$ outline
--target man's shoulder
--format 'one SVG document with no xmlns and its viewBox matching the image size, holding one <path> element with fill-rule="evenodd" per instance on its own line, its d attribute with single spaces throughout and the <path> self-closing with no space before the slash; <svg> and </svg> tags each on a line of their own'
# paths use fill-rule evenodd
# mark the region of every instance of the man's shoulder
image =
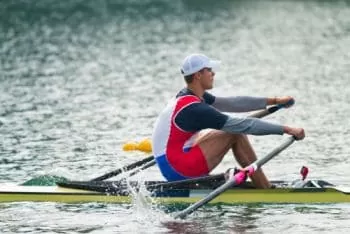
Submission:
<svg viewBox="0 0 350 234">
<path fill-rule="evenodd" d="M 216 97 L 208 92 L 205 92 L 203 96 L 203 98 L 205 102 L 206 103 L 210 105 L 212 105 L 214 102 Z"/>
<path fill-rule="evenodd" d="M 198 97 L 194 95 L 183 95 L 185 96 L 181 96 L 177 98 L 177 103 L 183 106 L 186 106 L 197 103 L 202 103 L 202 100 Z"/>
</svg>

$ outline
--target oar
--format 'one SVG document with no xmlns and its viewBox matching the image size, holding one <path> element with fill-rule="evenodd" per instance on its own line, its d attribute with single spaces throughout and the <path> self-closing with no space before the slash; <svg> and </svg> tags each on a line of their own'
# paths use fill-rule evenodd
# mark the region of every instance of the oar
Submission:
<svg viewBox="0 0 350 234">
<path fill-rule="evenodd" d="M 156 164 L 156 162 L 157 161 L 154 160 L 150 161 L 145 164 L 141 167 L 140 167 L 136 170 L 132 172 L 127 176 L 130 177 L 138 173 L 139 172 L 144 170 Z"/>
<path fill-rule="evenodd" d="M 149 166 L 153 166 L 155 164 L 154 157 L 155 156 L 149 156 L 149 157 L 131 164 L 118 169 L 93 179 L 90 181 L 101 181 L 118 175 L 122 173 L 123 172 L 129 171 L 135 168 L 142 166 L 147 163 L 153 161 L 153 164 Z M 273 113 L 282 108 L 293 105 L 294 104 L 294 100 L 290 100 L 290 101 L 284 104 L 275 105 L 251 115 L 250 117 L 261 118 Z M 139 170 L 132 175 L 136 174 Z"/>
<path fill-rule="evenodd" d="M 286 107 L 291 106 L 293 105 L 295 101 L 292 98 L 291 100 L 284 104 L 280 104 L 272 106 L 266 109 L 255 113 L 250 116 L 251 117 L 258 118 L 262 118 L 277 111 L 282 108 Z"/>
<path fill-rule="evenodd" d="M 92 181 L 101 181 L 118 175 L 125 171 L 129 171 L 135 168 L 142 166 L 147 163 L 153 161 L 155 164 L 154 157 L 155 156 L 150 156 L 144 159 L 131 164 L 115 170 L 111 172 L 105 174 L 101 176 L 97 177 L 93 179 L 90 180 Z"/>
<path fill-rule="evenodd" d="M 224 192 L 228 189 L 241 183 L 245 181 L 247 174 L 250 175 L 252 174 L 262 166 L 278 154 L 289 146 L 295 141 L 295 137 L 291 137 L 278 147 L 273 150 L 263 158 L 257 160 L 253 163 L 233 176 L 228 179 L 225 183 L 216 189 L 205 197 L 199 201 L 188 207 L 176 215 L 175 218 L 183 218 L 190 214 L 196 210 L 200 207 L 208 203 L 215 198 Z"/>
</svg>

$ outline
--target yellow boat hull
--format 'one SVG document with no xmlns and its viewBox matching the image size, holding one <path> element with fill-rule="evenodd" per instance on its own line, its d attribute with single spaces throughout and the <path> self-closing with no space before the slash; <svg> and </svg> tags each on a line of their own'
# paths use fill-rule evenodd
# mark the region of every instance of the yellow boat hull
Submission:
<svg viewBox="0 0 350 234">
<path fill-rule="evenodd" d="M 232 189 L 228 190 L 211 201 L 212 204 L 217 203 L 235 204 L 254 203 L 350 203 L 350 192 L 334 188 L 305 188 L 301 189 L 285 188 L 277 188 L 275 189 Z M 62 188 L 57 186 L 0 186 L 0 202 L 49 202 L 72 203 L 100 202 L 107 203 L 131 203 L 133 198 L 129 196 L 111 195 L 103 193 L 77 189 Z M 191 190 L 187 196 L 175 197 L 145 197 L 152 202 L 164 204 L 179 203 L 193 203 L 199 200 L 211 192 L 211 190 Z"/>
</svg>

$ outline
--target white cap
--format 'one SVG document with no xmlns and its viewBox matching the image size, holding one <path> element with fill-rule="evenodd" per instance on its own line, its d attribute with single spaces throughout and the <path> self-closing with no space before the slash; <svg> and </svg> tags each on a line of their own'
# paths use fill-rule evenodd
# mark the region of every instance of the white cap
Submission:
<svg viewBox="0 0 350 234">
<path fill-rule="evenodd" d="M 220 61 L 216 60 L 212 60 L 206 56 L 202 54 L 191 54 L 184 59 L 182 66 L 181 71 L 184 76 L 187 76 L 195 73 L 203 69 L 204 68 L 218 68 L 220 63 Z"/>
</svg>

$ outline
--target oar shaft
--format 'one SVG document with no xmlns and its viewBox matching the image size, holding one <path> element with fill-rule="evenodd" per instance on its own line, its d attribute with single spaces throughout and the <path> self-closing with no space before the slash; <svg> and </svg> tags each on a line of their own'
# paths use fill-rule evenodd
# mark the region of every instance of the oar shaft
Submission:
<svg viewBox="0 0 350 234">
<path fill-rule="evenodd" d="M 250 116 L 250 117 L 261 118 L 262 118 L 277 111 L 282 108 L 287 107 L 285 106 L 290 106 L 294 104 L 294 100 L 292 100 L 288 101 L 288 102 L 284 104 L 280 104 L 272 106 L 266 109 L 255 113 Z"/>
<path fill-rule="evenodd" d="M 153 161 L 150 161 L 145 164 L 141 167 L 138 168 L 134 171 L 129 174 L 129 178 L 130 177 L 136 174 L 141 171 L 146 169 L 154 165 L 155 165 L 156 161 L 155 163 L 155 160 L 151 160 Z"/>
<path fill-rule="evenodd" d="M 180 212 L 174 217 L 175 219 L 179 218 L 182 219 L 186 217 L 188 215 L 192 213 L 200 207 L 208 203 L 215 198 L 228 189 L 235 185 L 235 180 L 230 180 L 228 181 L 219 187 L 207 196 L 190 206 Z"/>
<path fill-rule="evenodd" d="M 101 181 L 110 178 L 114 176 L 116 176 L 125 171 L 128 171 L 141 166 L 147 163 L 153 161 L 154 163 L 154 156 L 150 156 L 140 161 L 138 161 L 134 163 L 119 169 L 113 171 L 99 177 L 97 177 L 91 180 L 92 181 Z"/>
<path fill-rule="evenodd" d="M 280 107 L 276 105 L 276 106 L 269 107 L 269 108 L 255 113 L 249 116 L 251 117 L 258 118 L 262 118 L 266 116 L 275 112 L 281 108 L 282 107 Z"/>
<path fill-rule="evenodd" d="M 239 184 L 243 182 L 243 179 L 242 179 L 245 175 L 245 171 L 241 171 L 232 177 L 225 183 L 216 189 L 207 196 L 180 212 L 174 217 L 177 218 L 183 218 L 192 213 L 200 207 L 206 204 L 224 192 L 228 189 Z M 294 137 L 290 137 L 288 140 L 278 147 L 273 150 L 268 154 L 264 157 L 256 161 L 245 168 L 247 170 L 251 168 L 255 171 L 262 166 L 281 152 L 293 143 L 295 139 Z"/>
<path fill-rule="evenodd" d="M 256 164 L 257 168 L 259 168 L 274 157 L 287 148 L 295 141 L 295 137 L 293 136 L 291 136 L 282 144 L 278 147 L 277 147 L 273 150 L 267 155 L 264 157 L 259 159 L 254 163 L 252 164 Z"/>
</svg>

